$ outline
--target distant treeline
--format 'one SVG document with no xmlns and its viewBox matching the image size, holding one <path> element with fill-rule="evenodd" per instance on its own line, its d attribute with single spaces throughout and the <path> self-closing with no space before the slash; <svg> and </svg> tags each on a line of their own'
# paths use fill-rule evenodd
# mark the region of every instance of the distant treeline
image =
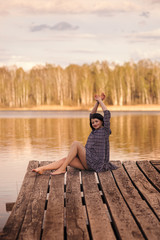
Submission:
<svg viewBox="0 0 160 240">
<path fill-rule="evenodd" d="M 126 62 L 123 66 L 115 64 L 109 65 L 106 61 L 93 63 L 89 65 L 85 64 L 81 66 L 77 65 L 70 65 L 64 69 L 62 67 L 49 64 L 42 66 L 36 66 L 29 71 L 25 71 L 21 68 L 16 68 L 12 69 L 5 67 L 0 67 L 0 106 L 5 107 L 24 107 L 46 105 L 56 105 L 89 106 L 93 104 L 94 98 L 93 99 L 95 93 L 105 92 L 106 96 L 106 104 L 113 105 L 147 104 L 160 104 L 160 62 L 152 62 L 149 60 L 142 60 L 137 63 Z"/>
</svg>

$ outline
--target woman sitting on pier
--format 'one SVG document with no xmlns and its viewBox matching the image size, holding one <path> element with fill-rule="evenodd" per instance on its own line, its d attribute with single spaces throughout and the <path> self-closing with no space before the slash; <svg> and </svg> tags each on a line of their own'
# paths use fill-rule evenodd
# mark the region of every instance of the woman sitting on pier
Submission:
<svg viewBox="0 0 160 240">
<path fill-rule="evenodd" d="M 102 101 L 106 98 L 103 92 L 101 96 L 95 95 L 96 102 L 91 112 L 90 117 L 90 124 L 92 131 L 89 136 L 85 148 L 79 141 L 74 141 L 71 146 L 68 156 L 60 160 L 47 165 L 31 170 L 40 174 L 47 170 L 55 170 L 52 175 L 62 174 L 66 172 L 66 168 L 69 164 L 69 166 L 83 170 L 90 170 L 98 172 L 115 169 L 118 168 L 109 162 L 109 146 L 110 124 L 110 112 Z M 99 103 L 104 113 L 104 118 L 100 113 L 96 113 Z"/>
</svg>

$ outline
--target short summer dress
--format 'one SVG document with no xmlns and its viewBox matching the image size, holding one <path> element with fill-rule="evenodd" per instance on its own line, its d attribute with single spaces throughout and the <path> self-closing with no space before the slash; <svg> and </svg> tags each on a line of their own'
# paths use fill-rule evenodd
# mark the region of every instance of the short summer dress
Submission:
<svg viewBox="0 0 160 240">
<path fill-rule="evenodd" d="M 87 142 L 85 146 L 86 152 L 86 158 L 88 169 L 94 171 L 99 172 L 108 170 L 112 170 L 117 169 L 117 167 L 109 162 L 109 145 L 110 125 L 110 118 L 111 116 L 110 111 L 106 110 L 104 112 L 104 127 L 102 127 L 96 130 L 92 130 L 92 131 L 89 136 Z M 92 115 L 93 114 L 90 114 L 90 119 Z"/>
</svg>

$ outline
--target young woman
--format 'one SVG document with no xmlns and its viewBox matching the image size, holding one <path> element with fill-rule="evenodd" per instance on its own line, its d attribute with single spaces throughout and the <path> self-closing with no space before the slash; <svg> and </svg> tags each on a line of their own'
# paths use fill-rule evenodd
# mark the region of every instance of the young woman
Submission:
<svg viewBox="0 0 160 240">
<path fill-rule="evenodd" d="M 52 175 L 62 174 L 66 172 L 66 168 L 69 164 L 69 166 L 83 170 L 90 170 L 98 172 L 103 171 L 116 169 L 117 167 L 109 162 L 109 136 L 111 132 L 110 127 L 110 113 L 107 108 L 103 102 L 105 98 L 104 92 L 101 96 L 95 95 L 96 102 L 91 112 L 90 117 L 90 124 L 92 131 L 89 136 L 85 148 L 79 141 L 74 141 L 71 146 L 68 156 L 58 161 L 52 163 L 48 165 L 31 170 L 40 174 L 47 170 L 55 170 Z M 99 103 L 104 113 L 104 118 L 100 113 L 96 113 Z"/>
</svg>

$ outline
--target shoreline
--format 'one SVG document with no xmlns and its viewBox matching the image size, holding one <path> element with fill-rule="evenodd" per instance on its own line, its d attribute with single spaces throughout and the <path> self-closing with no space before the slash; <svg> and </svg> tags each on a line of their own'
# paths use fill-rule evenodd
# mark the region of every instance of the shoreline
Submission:
<svg viewBox="0 0 160 240">
<path fill-rule="evenodd" d="M 31 107 L 15 108 L 9 107 L 5 107 L 7 108 L 0 107 L 0 111 L 91 111 L 92 107 L 84 107 L 68 106 L 50 105 L 42 105 L 44 106 Z M 108 110 L 113 111 L 160 111 L 160 105 L 156 104 L 154 104 L 149 105 L 129 105 L 117 106 L 109 105 L 107 106 Z M 102 110 L 101 109 L 99 106 L 98 111 Z"/>
</svg>

